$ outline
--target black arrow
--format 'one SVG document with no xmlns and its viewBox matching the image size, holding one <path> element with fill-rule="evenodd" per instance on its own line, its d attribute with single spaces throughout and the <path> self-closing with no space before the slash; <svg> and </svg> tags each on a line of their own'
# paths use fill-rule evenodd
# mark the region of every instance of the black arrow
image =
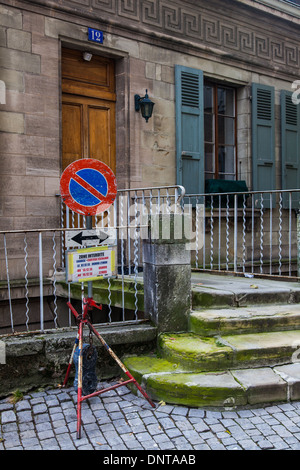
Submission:
<svg viewBox="0 0 300 470">
<path fill-rule="evenodd" d="M 100 243 L 106 240 L 109 236 L 105 234 L 101 233 L 101 235 L 100 236 L 96 235 L 91 235 L 83 236 L 83 232 L 81 232 L 77 234 L 71 239 L 80 245 L 82 245 L 84 240 L 99 240 L 100 242 Z"/>
</svg>

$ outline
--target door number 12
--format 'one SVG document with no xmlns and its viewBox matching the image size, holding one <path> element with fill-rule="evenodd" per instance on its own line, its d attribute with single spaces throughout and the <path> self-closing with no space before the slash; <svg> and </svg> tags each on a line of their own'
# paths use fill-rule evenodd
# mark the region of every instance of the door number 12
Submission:
<svg viewBox="0 0 300 470">
<path fill-rule="evenodd" d="M 103 42 L 103 33 L 102 31 L 90 28 L 88 28 L 88 40 L 102 44 Z"/>
</svg>

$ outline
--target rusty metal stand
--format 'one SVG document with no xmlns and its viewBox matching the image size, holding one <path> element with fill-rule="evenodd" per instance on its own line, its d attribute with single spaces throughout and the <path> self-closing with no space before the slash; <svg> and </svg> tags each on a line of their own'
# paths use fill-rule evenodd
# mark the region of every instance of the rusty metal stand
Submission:
<svg viewBox="0 0 300 470">
<path fill-rule="evenodd" d="M 66 302 L 76 319 L 78 324 L 78 332 L 71 355 L 68 366 L 65 378 L 63 384 L 63 388 L 67 384 L 75 352 L 77 345 L 79 349 L 78 368 L 77 406 L 77 438 L 81 439 L 81 405 L 83 401 L 87 399 L 128 384 L 133 383 L 154 409 L 156 407 L 147 394 L 112 350 L 91 323 L 88 316 L 88 312 L 94 307 L 102 310 L 102 306 L 97 305 L 91 296 L 83 300 L 83 313 L 79 314 L 71 304 L 70 302 Z M 127 376 L 129 380 L 84 396 L 82 394 L 82 382 L 83 360 L 82 354 L 83 340 L 83 328 L 85 325 L 89 328 L 90 332 L 94 334 Z"/>
</svg>

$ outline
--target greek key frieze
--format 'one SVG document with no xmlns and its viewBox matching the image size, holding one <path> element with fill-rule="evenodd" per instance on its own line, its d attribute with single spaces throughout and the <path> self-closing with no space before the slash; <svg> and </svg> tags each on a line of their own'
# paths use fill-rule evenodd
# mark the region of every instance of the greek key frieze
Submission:
<svg viewBox="0 0 300 470">
<path fill-rule="evenodd" d="M 231 17 L 220 16 L 217 11 L 213 14 L 204 9 L 200 4 L 191 6 L 187 3 L 183 4 L 176 0 L 172 2 L 168 0 L 67 0 L 63 2 L 69 7 L 78 8 L 78 4 L 85 5 L 89 11 L 95 13 L 95 18 L 99 17 L 103 20 L 113 18 L 123 25 L 129 19 L 141 24 L 141 28 L 146 25 L 148 30 L 152 29 L 174 37 L 180 37 L 192 40 L 196 44 L 218 47 L 224 51 L 236 52 L 240 58 L 242 53 L 249 57 L 263 59 L 271 64 L 273 62 L 294 68 L 299 66 L 299 47 L 292 43 L 292 39 L 281 38 L 272 33 L 264 32 L 256 26 L 254 21 L 250 24 L 239 23 Z M 80 14 L 84 14 L 82 7 Z"/>
<path fill-rule="evenodd" d="M 95 14 L 96 18 L 101 12 L 101 16 L 103 12 L 103 18 L 105 14 L 105 13 L 109 13 L 113 15 L 117 16 L 117 11 L 116 6 L 117 0 L 89 0 L 91 3 L 90 8 L 95 10 Z M 66 3 L 72 4 L 74 0 L 68 0 Z"/>
</svg>

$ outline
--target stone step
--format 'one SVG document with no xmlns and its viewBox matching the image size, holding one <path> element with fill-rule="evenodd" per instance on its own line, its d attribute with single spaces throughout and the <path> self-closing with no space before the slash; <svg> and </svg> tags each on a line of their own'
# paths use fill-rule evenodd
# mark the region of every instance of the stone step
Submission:
<svg viewBox="0 0 300 470">
<path fill-rule="evenodd" d="M 167 403 L 199 407 L 223 407 L 227 409 L 231 407 L 298 400 L 300 399 L 300 363 L 279 366 L 250 369 L 233 369 L 225 371 L 217 371 L 194 373 L 184 371 L 177 366 L 162 359 L 151 356 L 129 357 L 124 362 L 126 366 L 139 382 L 153 400 L 163 401 Z"/>
<path fill-rule="evenodd" d="M 201 309 L 216 308 L 220 307 L 225 308 L 241 307 L 255 305 L 257 306 L 267 304 L 294 304 L 300 302 L 300 288 L 299 283 L 290 281 L 283 281 L 279 282 L 270 279 L 250 278 L 235 276 L 223 276 L 204 273 L 192 273 L 192 306 L 193 310 Z"/>
<path fill-rule="evenodd" d="M 287 331 L 226 335 L 214 337 L 205 337 L 192 333 L 160 334 L 158 342 L 158 348 L 160 356 L 172 363 L 178 364 L 183 370 L 200 372 L 207 371 L 224 370 L 237 368 L 271 366 L 290 363 L 294 361 L 295 355 L 300 345 L 300 330 Z"/>
<path fill-rule="evenodd" d="M 253 307 L 214 309 L 204 309 L 200 311 L 192 311 L 190 315 L 189 324 L 190 331 L 199 335 L 206 336 L 226 335 L 278 331 L 294 330 L 300 329 L 300 304 L 289 304 L 287 305 L 266 305 Z"/>
</svg>

